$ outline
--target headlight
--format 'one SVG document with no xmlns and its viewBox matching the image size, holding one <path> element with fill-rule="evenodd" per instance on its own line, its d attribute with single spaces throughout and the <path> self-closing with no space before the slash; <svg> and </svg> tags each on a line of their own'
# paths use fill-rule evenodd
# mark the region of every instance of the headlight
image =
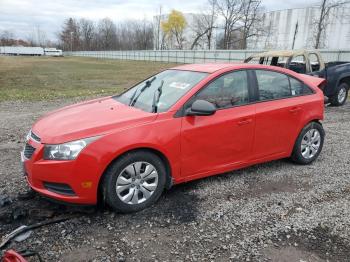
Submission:
<svg viewBox="0 0 350 262">
<path fill-rule="evenodd" d="M 94 137 L 68 142 L 63 144 L 53 145 L 45 145 L 44 148 L 44 157 L 42 157 L 46 160 L 72 160 L 76 159 L 80 152 L 90 143 L 94 141 L 100 137 L 98 136 L 99 137 Z"/>
</svg>

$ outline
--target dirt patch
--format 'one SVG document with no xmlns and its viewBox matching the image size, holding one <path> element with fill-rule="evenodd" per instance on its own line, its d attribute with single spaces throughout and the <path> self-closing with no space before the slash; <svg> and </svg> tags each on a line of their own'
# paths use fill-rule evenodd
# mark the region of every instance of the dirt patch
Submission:
<svg viewBox="0 0 350 262">
<path fill-rule="evenodd" d="M 247 189 L 237 193 L 228 195 L 227 198 L 228 200 L 232 200 L 252 198 L 257 198 L 266 195 L 282 193 L 295 193 L 299 190 L 308 190 L 310 187 L 308 183 L 301 183 L 294 180 L 288 177 L 285 177 L 280 180 L 274 181 L 255 181 L 254 183 L 250 183 Z"/>
<path fill-rule="evenodd" d="M 298 262 L 302 261 L 307 262 L 326 262 L 326 260 L 324 260 L 319 257 L 315 254 L 311 252 L 304 251 L 292 246 L 287 246 L 289 247 L 277 248 L 269 248 L 264 251 L 265 254 L 269 260 L 269 261 L 274 262 Z"/>
<path fill-rule="evenodd" d="M 350 253 L 350 247 L 347 241 L 336 235 L 332 234 L 330 229 L 324 226 L 319 226 L 311 230 L 302 230 L 290 231 L 279 233 L 277 237 L 273 239 L 274 244 L 275 246 L 266 250 L 266 254 L 272 257 L 276 257 L 279 254 L 291 257 L 291 260 L 285 260 L 287 261 L 299 261 L 305 257 L 305 261 L 334 261 L 343 262 L 349 261 Z"/>
<path fill-rule="evenodd" d="M 61 259 L 62 261 L 71 262 L 81 262 L 90 261 L 92 260 L 90 259 L 96 255 L 96 251 L 92 248 L 88 248 L 84 247 L 86 248 L 78 248 L 68 252 L 62 254 Z"/>
</svg>

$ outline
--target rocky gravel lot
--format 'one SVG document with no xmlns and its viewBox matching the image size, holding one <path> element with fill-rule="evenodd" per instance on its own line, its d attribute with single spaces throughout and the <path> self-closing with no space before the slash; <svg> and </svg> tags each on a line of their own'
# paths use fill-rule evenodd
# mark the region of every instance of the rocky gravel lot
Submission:
<svg viewBox="0 0 350 262">
<path fill-rule="evenodd" d="M 230 261 L 350 261 L 350 103 L 343 107 L 327 107 L 324 125 L 326 132 L 326 139 L 323 151 L 318 160 L 309 166 L 299 166 L 285 160 L 258 165 L 245 169 L 173 187 L 170 191 L 164 193 L 159 202 L 151 208 L 138 213 L 126 215 L 116 214 L 105 208 L 92 208 L 67 207 L 51 203 L 38 196 L 28 200 L 18 199 L 18 194 L 27 191 L 27 186 L 22 174 L 19 153 L 23 145 L 23 139 L 33 122 L 44 113 L 75 101 L 57 101 L 53 102 L 0 102 L 0 196 L 8 195 L 13 201 L 0 209 L 0 237 L 19 226 L 64 216 L 73 216 L 70 220 L 36 229 L 28 239 L 19 243 L 13 242 L 7 248 L 21 249 L 26 248 L 38 251 L 46 261 Z"/>
</svg>

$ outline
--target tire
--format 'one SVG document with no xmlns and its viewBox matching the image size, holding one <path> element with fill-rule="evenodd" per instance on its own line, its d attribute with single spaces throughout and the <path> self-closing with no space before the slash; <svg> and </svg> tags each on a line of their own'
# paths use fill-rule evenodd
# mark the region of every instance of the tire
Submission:
<svg viewBox="0 0 350 262">
<path fill-rule="evenodd" d="M 344 105 L 346 101 L 348 96 L 349 86 L 345 83 L 341 83 L 337 88 L 335 95 L 331 97 L 330 101 L 332 106 L 340 106 Z"/>
<path fill-rule="evenodd" d="M 291 157 L 292 161 L 298 164 L 304 165 L 309 164 L 316 160 L 322 150 L 324 141 L 325 133 L 322 125 L 316 122 L 311 122 L 303 128 L 298 137 L 295 143 Z M 316 139 L 317 133 L 319 136 L 319 140 Z M 317 151 L 315 152 L 316 147 Z"/>
<path fill-rule="evenodd" d="M 155 203 L 161 195 L 165 187 L 166 177 L 166 170 L 163 162 L 158 156 L 150 152 L 143 150 L 128 153 L 122 156 L 107 169 L 103 181 L 102 187 L 104 198 L 107 204 L 115 211 L 123 213 L 129 213 L 139 211 L 148 207 Z"/>
</svg>

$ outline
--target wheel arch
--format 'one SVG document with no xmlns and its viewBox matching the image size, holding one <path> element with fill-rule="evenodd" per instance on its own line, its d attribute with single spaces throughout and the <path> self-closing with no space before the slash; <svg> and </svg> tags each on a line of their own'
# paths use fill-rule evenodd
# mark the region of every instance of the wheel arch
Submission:
<svg viewBox="0 0 350 262">
<path fill-rule="evenodd" d="M 290 150 L 290 154 L 292 154 L 292 152 L 299 136 L 302 131 L 305 127 L 311 123 L 317 123 L 321 125 L 323 127 L 321 120 L 323 119 L 317 118 L 313 118 L 310 120 L 306 121 L 306 123 L 305 123 L 299 128 L 297 133 L 293 140 L 292 140 L 293 142 L 292 146 Z"/>
<path fill-rule="evenodd" d="M 336 86 L 338 87 L 340 84 L 345 83 L 348 85 L 348 91 L 350 87 L 350 74 L 342 74 L 339 79 Z"/>
<path fill-rule="evenodd" d="M 348 86 L 348 91 L 350 87 L 350 75 L 348 76 L 347 76 L 341 79 L 339 83 L 339 84 L 344 83 L 346 83 Z"/>
<path fill-rule="evenodd" d="M 318 123 L 319 124 L 323 127 L 323 125 L 321 121 L 322 120 L 318 118 L 314 118 L 308 121 L 303 125 L 301 127 L 299 130 L 297 137 L 298 137 L 301 131 L 308 125 L 314 122 L 314 123 Z"/>
<path fill-rule="evenodd" d="M 117 161 L 123 156 L 130 153 L 138 151 L 146 151 L 152 153 L 156 155 L 161 159 L 164 164 L 166 171 L 166 180 L 165 187 L 166 189 L 170 189 L 172 187 L 173 183 L 173 179 L 171 167 L 170 163 L 168 159 L 164 153 L 157 149 L 150 147 L 138 147 L 140 148 L 135 148 L 127 150 L 117 156 L 109 162 L 109 163 L 104 170 L 100 178 L 98 183 L 97 200 L 98 203 L 104 202 L 103 196 L 104 197 L 102 185 L 105 177 L 106 172 L 111 166 L 113 164 Z"/>
</svg>

